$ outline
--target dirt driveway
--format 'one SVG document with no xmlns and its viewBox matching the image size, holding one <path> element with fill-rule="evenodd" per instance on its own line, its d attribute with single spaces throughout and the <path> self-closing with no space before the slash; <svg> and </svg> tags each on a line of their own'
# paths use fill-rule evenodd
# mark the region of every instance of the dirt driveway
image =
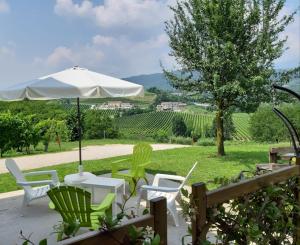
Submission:
<svg viewBox="0 0 300 245">
<path fill-rule="evenodd" d="M 22 170 L 26 170 L 49 166 L 57 165 L 67 163 L 78 161 L 78 150 L 74 149 L 73 151 L 60 152 L 28 156 L 16 157 L 15 160 L 20 168 Z M 82 148 L 82 156 L 83 160 L 92 160 L 101 159 L 119 156 L 131 154 L 133 149 L 133 145 L 127 144 L 113 144 L 109 145 L 89 146 Z M 152 144 L 153 150 L 162 150 L 180 148 L 189 147 L 185 145 L 167 144 Z M 4 173 L 8 172 L 5 166 L 5 159 L 0 159 L 0 173 Z"/>
</svg>

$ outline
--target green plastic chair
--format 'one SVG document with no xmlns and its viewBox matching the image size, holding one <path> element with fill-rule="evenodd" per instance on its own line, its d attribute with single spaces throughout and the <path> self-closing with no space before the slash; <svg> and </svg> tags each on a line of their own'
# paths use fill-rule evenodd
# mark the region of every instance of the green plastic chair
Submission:
<svg viewBox="0 0 300 245">
<path fill-rule="evenodd" d="M 112 215 L 112 205 L 115 198 L 115 194 L 109 193 L 105 198 L 100 205 L 91 205 L 91 193 L 80 188 L 71 186 L 59 186 L 49 190 L 47 193 L 51 201 L 49 207 L 59 212 L 62 217 L 64 222 L 69 223 L 76 221 L 80 222 L 80 227 L 89 227 L 94 230 L 98 229 L 100 225 L 98 220 L 99 216 Z"/>
<path fill-rule="evenodd" d="M 136 187 L 135 183 L 137 184 L 140 179 L 144 179 L 148 185 L 148 181 L 146 177 L 145 171 L 145 167 L 147 167 L 151 162 L 152 150 L 153 152 L 151 145 L 144 143 L 140 143 L 134 146 L 133 153 L 130 158 L 126 159 L 119 160 L 112 163 L 112 177 L 115 178 L 125 179 L 129 184 L 131 193 L 133 193 L 133 195 L 136 195 Z M 119 172 L 120 168 L 121 168 L 120 164 L 126 162 L 130 163 L 130 166 L 129 173 L 125 173 Z"/>
</svg>

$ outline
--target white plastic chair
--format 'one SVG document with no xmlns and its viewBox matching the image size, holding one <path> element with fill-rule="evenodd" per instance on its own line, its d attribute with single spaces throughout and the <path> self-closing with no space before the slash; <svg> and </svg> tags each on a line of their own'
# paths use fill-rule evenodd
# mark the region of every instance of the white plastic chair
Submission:
<svg viewBox="0 0 300 245">
<path fill-rule="evenodd" d="M 139 210 L 140 204 L 140 203 L 142 199 L 148 201 L 154 198 L 161 197 L 165 197 L 167 200 L 167 208 L 174 220 L 175 226 L 179 226 L 179 218 L 178 213 L 176 207 L 176 199 L 180 197 L 180 191 L 183 187 L 197 165 L 198 163 L 197 161 L 193 166 L 189 172 L 186 177 L 178 176 L 174 175 L 160 174 L 156 174 L 153 181 L 152 185 L 145 185 L 141 186 L 140 194 L 137 201 L 137 210 Z M 162 179 L 179 181 L 182 183 L 177 187 L 168 187 L 160 186 L 160 180 L 163 180 Z"/>
<path fill-rule="evenodd" d="M 6 159 L 5 162 L 6 167 L 9 171 L 16 179 L 17 184 L 23 187 L 24 191 L 24 193 L 23 206 L 28 205 L 32 200 L 36 199 L 41 198 L 47 195 L 47 191 L 50 190 L 50 187 L 53 187 L 59 184 L 59 181 L 56 170 L 39 171 L 24 173 L 22 173 L 16 163 L 13 159 Z M 24 176 L 46 175 L 50 175 L 49 174 L 52 176 L 51 180 L 28 181 L 26 180 Z M 37 186 L 39 187 L 32 188 L 32 186 Z"/>
</svg>

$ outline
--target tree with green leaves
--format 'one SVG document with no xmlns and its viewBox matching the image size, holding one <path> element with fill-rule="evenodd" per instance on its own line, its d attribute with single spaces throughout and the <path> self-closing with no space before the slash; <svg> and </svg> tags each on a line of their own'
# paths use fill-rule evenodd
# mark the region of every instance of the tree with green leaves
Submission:
<svg viewBox="0 0 300 245">
<path fill-rule="evenodd" d="M 186 136 L 187 131 L 187 127 L 185 122 L 182 116 L 181 115 L 177 115 L 173 117 L 172 122 L 172 133 L 176 136 Z"/>
<path fill-rule="evenodd" d="M 217 110 L 216 115 L 218 156 L 225 155 L 224 142 L 224 113 L 232 106 L 245 106 L 257 107 L 259 103 L 270 99 L 270 88 L 273 72 L 274 74 L 273 62 L 283 54 L 286 38 L 280 38 L 280 34 L 284 31 L 286 26 L 293 20 L 294 13 L 283 15 L 282 10 L 286 0 L 181 0 L 175 6 L 171 7 L 174 17 L 166 23 L 166 32 L 170 38 L 169 42 L 171 50 L 170 55 L 174 57 L 181 69 L 181 75 L 164 69 L 165 74 L 175 88 L 187 91 L 209 94 L 209 102 L 216 106 Z"/>
</svg>

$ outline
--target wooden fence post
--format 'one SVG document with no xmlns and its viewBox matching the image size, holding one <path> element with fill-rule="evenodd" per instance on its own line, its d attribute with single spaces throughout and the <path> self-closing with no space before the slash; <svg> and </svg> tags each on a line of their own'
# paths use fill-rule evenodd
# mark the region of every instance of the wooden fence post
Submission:
<svg viewBox="0 0 300 245">
<path fill-rule="evenodd" d="M 294 244 L 299 245 L 300 245 L 300 215 L 298 214 L 297 214 L 295 219 L 296 225 L 296 229 L 294 237 L 295 241 L 296 240 Z M 295 191 L 295 197 L 297 200 L 298 205 L 300 206 L 300 177 L 298 174 L 297 181 L 297 187 Z M 296 157 L 296 165 L 300 167 L 300 158 L 298 157 Z"/>
<path fill-rule="evenodd" d="M 195 219 L 196 220 L 192 219 L 192 244 L 195 245 L 206 240 L 206 230 L 205 232 L 204 227 L 206 224 L 207 219 L 206 215 L 207 205 L 206 191 L 206 187 L 205 183 L 199 182 L 201 183 L 196 183 L 192 185 L 192 196 L 197 210 Z"/>
<path fill-rule="evenodd" d="M 159 234 L 160 238 L 160 244 L 163 245 L 167 245 L 167 212 L 166 199 L 163 197 L 159 197 L 150 200 L 150 212 L 154 217 L 154 230 L 155 234 Z"/>
</svg>

